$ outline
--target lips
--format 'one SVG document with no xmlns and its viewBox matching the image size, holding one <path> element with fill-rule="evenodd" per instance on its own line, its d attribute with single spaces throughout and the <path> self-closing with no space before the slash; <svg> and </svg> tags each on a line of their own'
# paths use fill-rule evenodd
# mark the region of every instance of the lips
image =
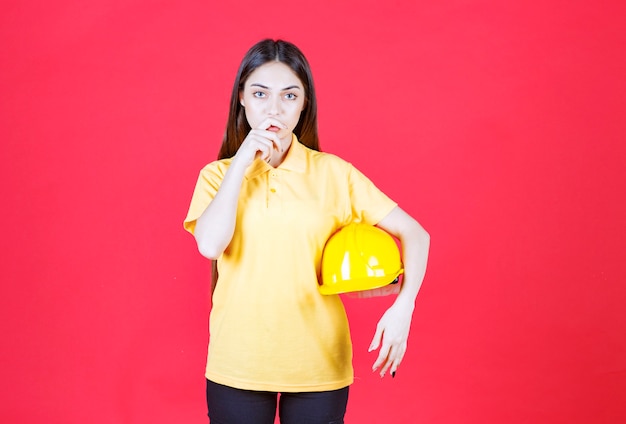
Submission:
<svg viewBox="0 0 626 424">
<path fill-rule="evenodd" d="M 276 132 L 280 131 L 280 128 L 272 125 L 273 126 L 268 127 L 267 130 L 272 132 Z"/>
</svg>

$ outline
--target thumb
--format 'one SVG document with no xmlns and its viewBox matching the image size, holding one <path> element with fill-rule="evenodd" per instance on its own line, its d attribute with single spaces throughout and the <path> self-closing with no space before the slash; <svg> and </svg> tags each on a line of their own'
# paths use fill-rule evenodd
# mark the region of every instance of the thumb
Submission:
<svg viewBox="0 0 626 424">
<path fill-rule="evenodd" d="M 383 331 L 381 326 L 377 326 L 377 327 L 376 331 L 369 348 L 368 353 L 379 348 L 382 337 Z"/>
</svg>

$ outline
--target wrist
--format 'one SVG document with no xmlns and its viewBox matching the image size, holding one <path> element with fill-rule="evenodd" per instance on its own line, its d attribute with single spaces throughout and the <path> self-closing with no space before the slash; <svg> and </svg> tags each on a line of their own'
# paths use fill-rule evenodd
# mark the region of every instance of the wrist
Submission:
<svg viewBox="0 0 626 424">
<path fill-rule="evenodd" d="M 414 295 L 407 290 L 403 286 L 403 288 L 397 296 L 394 302 L 394 305 L 407 309 L 414 310 L 415 306 L 416 295 Z"/>
<path fill-rule="evenodd" d="M 231 163 L 229 168 L 233 170 L 235 172 L 243 174 L 246 170 L 251 164 L 251 161 L 250 163 L 246 163 L 246 161 L 236 154 L 232 159 Z"/>
</svg>

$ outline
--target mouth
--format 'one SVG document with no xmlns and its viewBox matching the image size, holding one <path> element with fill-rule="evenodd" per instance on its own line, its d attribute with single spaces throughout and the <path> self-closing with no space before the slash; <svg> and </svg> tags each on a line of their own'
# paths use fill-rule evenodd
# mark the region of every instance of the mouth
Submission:
<svg viewBox="0 0 626 424">
<path fill-rule="evenodd" d="M 272 125 L 273 126 L 268 127 L 267 130 L 273 132 L 279 132 L 280 130 L 280 128 Z"/>
</svg>

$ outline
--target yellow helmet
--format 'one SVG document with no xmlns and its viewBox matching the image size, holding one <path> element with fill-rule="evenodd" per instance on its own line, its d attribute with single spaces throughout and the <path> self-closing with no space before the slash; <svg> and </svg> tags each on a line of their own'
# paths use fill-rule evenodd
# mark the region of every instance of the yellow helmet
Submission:
<svg viewBox="0 0 626 424">
<path fill-rule="evenodd" d="M 374 289 L 396 282 L 399 276 L 403 271 L 399 249 L 391 235 L 377 227 L 362 223 L 350 223 L 332 235 L 326 243 L 323 253 L 321 266 L 322 284 L 318 287 L 321 294 L 326 295 Z"/>
</svg>

